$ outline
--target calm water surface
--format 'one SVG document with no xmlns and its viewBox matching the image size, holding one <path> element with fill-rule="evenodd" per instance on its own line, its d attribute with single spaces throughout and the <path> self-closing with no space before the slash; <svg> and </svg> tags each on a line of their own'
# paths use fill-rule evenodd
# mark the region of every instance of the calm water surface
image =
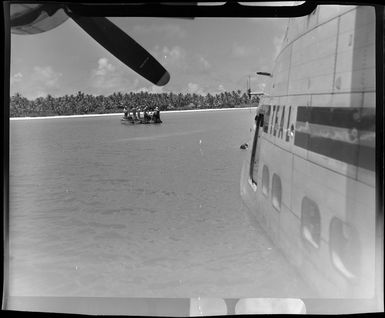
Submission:
<svg viewBox="0 0 385 318">
<path fill-rule="evenodd" d="M 16 296 L 78 296 L 141 297 L 278 297 L 309 296 L 310 291 L 262 230 L 251 226 L 246 216 L 239 192 L 240 170 L 245 153 L 239 149 L 240 144 L 249 141 L 255 113 L 248 110 L 162 114 L 163 125 L 121 126 L 119 116 L 11 121 L 10 166 L 10 294 Z"/>
</svg>

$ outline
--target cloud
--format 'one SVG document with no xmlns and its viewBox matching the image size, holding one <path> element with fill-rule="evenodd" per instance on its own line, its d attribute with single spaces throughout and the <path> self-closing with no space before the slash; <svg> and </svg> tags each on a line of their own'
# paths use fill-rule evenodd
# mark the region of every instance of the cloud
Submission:
<svg viewBox="0 0 385 318">
<path fill-rule="evenodd" d="M 171 74 L 176 73 L 174 74 L 180 73 L 191 76 L 204 74 L 206 76 L 211 72 L 212 66 L 206 57 L 200 54 L 195 54 L 191 53 L 182 47 L 177 45 L 171 47 L 165 46 L 161 47 L 157 46 L 150 52 Z"/>
<path fill-rule="evenodd" d="M 22 93 L 26 97 L 30 99 L 34 99 L 38 97 L 45 96 L 49 94 L 56 96 L 60 92 L 61 86 L 60 80 L 62 76 L 62 73 L 56 71 L 50 66 L 34 66 L 31 72 L 25 76 L 20 72 L 13 75 L 10 82 L 13 87 L 10 88 L 12 93 L 17 91 Z M 22 82 L 22 85 L 19 83 Z"/>
<path fill-rule="evenodd" d="M 22 73 L 19 72 L 11 76 L 10 80 L 10 84 L 12 85 L 18 82 L 21 82 L 23 80 L 23 76 Z"/>
<path fill-rule="evenodd" d="M 158 86 L 154 85 L 153 85 L 149 87 L 151 88 L 143 87 L 134 91 L 137 93 L 140 92 L 145 92 L 157 94 L 164 93 L 163 87 Z"/>
<path fill-rule="evenodd" d="M 209 71 L 207 70 L 211 69 L 211 65 L 207 60 L 207 59 L 202 56 L 198 56 L 198 65 L 200 66 L 201 70 L 205 71 Z"/>
<path fill-rule="evenodd" d="M 108 94 L 112 93 L 116 91 L 128 91 L 135 90 L 139 84 L 139 78 L 132 79 L 129 73 L 124 72 L 127 68 L 120 68 L 110 62 L 106 57 L 103 57 L 98 60 L 96 69 L 91 70 L 90 83 L 91 89 L 97 94 Z"/>
<path fill-rule="evenodd" d="M 48 95 L 46 91 L 37 91 L 32 95 L 30 95 L 30 98 L 34 100 L 35 99 L 41 97 L 46 97 Z"/>
<path fill-rule="evenodd" d="M 185 50 L 179 46 L 175 46 L 171 48 L 165 46 L 161 49 L 158 47 L 155 48 L 154 56 L 158 58 L 159 59 L 161 64 L 165 66 L 165 67 L 176 68 L 184 70 L 187 68 L 186 56 L 187 54 Z"/>
<path fill-rule="evenodd" d="M 115 67 L 111 64 L 109 63 L 107 58 L 100 58 L 98 61 L 98 67 L 95 71 L 95 76 L 106 76 L 107 74 L 115 71 Z"/>
<path fill-rule="evenodd" d="M 219 94 L 226 91 L 226 90 L 223 84 L 221 84 L 215 83 L 217 84 L 211 83 L 213 84 L 208 84 L 205 90 L 205 94 L 209 93 L 213 95 Z"/>
<path fill-rule="evenodd" d="M 59 86 L 59 80 L 62 75 L 62 73 L 54 71 L 51 66 L 39 67 L 41 66 L 36 66 L 33 68 L 33 72 L 31 76 L 31 80 L 34 85 L 39 87 L 48 88 L 58 88 Z"/>
<path fill-rule="evenodd" d="M 91 86 L 95 88 L 105 90 L 113 87 L 118 84 L 120 79 L 120 75 L 116 72 L 115 73 L 116 68 L 109 62 L 107 58 L 103 57 L 98 60 L 98 64 L 97 68 L 91 71 Z"/>
<path fill-rule="evenodd" d="M 184 59 L 186 54 L 184 50 L 178 46 L 175 46 L 171 49 L 167 48 L 169 47 L 164 47 L 162 51 L 162 52 L 168 60 L 168 61 L 172 60 L 179 61 L 183 59 Z"/>
<path fill-rule="evenodd" d="M 188 87 L 187 89 L 188 93 L 195 94 L 193 93 L 200 95 L 205 95 L 205 93 L 203 89 L 199 86 L 199 84 L 194 83 L 190 82 L 189 84 L 188 82 Z"/>
</svg>

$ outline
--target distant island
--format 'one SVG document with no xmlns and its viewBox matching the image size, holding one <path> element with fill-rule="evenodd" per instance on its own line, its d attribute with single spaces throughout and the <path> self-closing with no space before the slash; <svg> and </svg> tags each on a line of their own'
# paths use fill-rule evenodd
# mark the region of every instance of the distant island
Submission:
<svg viewBox="0 0 385 318">
<path fill-rule="evenodd" d="M 252 96 L 250 100 L 248 95 L 239 91 L 223 92 L 214 95 L 208 94 L 206 95 L 174 93 L 161 93 L 135 92 L 125 93 L 118 92 L 107 96 L 101 95 L 95 96 L 78 91 L 77 95 L 67 95 L 59 97 L 54 97 L 50 95 L 30 100 L 17 93 L 10 98 L 10 117 L 34 117 L 66 115 L 97 114 L 116 113 L 123 112 L 124 107 L 130 108 L 134 107 L 138 107 L 142 108 L 147 107 L 151 110 L 157 107 L 162 111 L 201 109 L 216 109 L 225 108 L 254 107 L 258 105 L 259 101 L 259 96 Z"/>
</svg>

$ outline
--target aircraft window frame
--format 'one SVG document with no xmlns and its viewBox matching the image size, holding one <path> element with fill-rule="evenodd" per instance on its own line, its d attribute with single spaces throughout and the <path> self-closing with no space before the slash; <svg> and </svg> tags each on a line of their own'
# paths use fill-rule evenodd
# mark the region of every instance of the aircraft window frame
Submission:
<svg viewBox="0 0 385 318">
<path fill-rule="evenodd" d="M 262 175 L 262 188 L 261 190 L 263 195 L 267 197 L 269 196 L 269 194 L 270 188 L 269 190 L 270 184 L 270 176 L 268 167 L 265 165 L 263 166 Z"/>
<path fill-rule="evenodd" d="M 321 235 L 322 231 L 321 214 L 318 207 L 317 203 L 306 196 L 302 199 L 301 208 L 301 235 L 302 239 L 306 244 L 307 246 L 311 246 L 312 248 L 319 249 L 321 244 Z M 315 227 L 313 228 L 307 227 L 308 223 L 309 224 Z"/>
<path fill-rule="evenodd" d="M 282 184 L 281 179 L 278 174 L 274 173 L 272 178 L 271 195 L 271 199 L 272 205 L 276 211 L 280 212 L 282 207 Z"/>
<path fill-rule="evenodd" d="M 342 275 L 346 278 L 353 280 L 360 275 L 359 271 L 360 267 L 360 261 L 359 255 L 361 251 L 359 237 L 356 230 L 353 226 L 337 217 L 333 217 L 330 222 L 329 227 L 329 250 L 330 258 L 331 262 L 336 270 Z M 348 265 L 343 258 L 347 256 L 350 257 L 350 262 Z M 354 249 L 347 252 L 345 250 L 354 245 Z M 340 251 L 334 251 L 335 245 Z M 352 255 L 351 251 L 354 251 L 356 255 Z M 348 248 L 346 244 L 350 244 Z M 341 249 L 342 251 L 342 256 L 341 254 Z M 353 264 L 353 268 L 351 267 Z"/>
</svg>

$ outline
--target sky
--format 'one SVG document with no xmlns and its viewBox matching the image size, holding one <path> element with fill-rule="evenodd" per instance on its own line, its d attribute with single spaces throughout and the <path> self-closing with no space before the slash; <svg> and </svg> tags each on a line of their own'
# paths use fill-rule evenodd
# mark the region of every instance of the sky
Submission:
<svg viewBox="0 0 385 318">
<path fill-rule="evenodd" d="M 81 91 L 87 94 L 100 95 L 108 95 L 119 91 L 123 93 L 145 91 L 154 93 L 171 92 L 178 93 L 215 94 L 225 91 L 239 90 L 245 92 L 248 76 L 251 75 L 251 90 L 261 90 L 265 79 L 259 79 L 254 76 L 257 71 L 271 72 L 275 56 L 279 51 L 282 39 L 286 31 L 287 19 L 213 18 L 180 19 L 125 17 L 109 18 L 152 54 L 169 71 L 171 78 L 168 84 L 162 87 L 154 85 L 127 67 L 94 40 L 73 21 L 69 19 L 59 26 L 47 32 L 31 35 L 11 35 L 11 96 L 18 92 L 31 100 L 49 94 L 56 97 Z"/>
</svg>

